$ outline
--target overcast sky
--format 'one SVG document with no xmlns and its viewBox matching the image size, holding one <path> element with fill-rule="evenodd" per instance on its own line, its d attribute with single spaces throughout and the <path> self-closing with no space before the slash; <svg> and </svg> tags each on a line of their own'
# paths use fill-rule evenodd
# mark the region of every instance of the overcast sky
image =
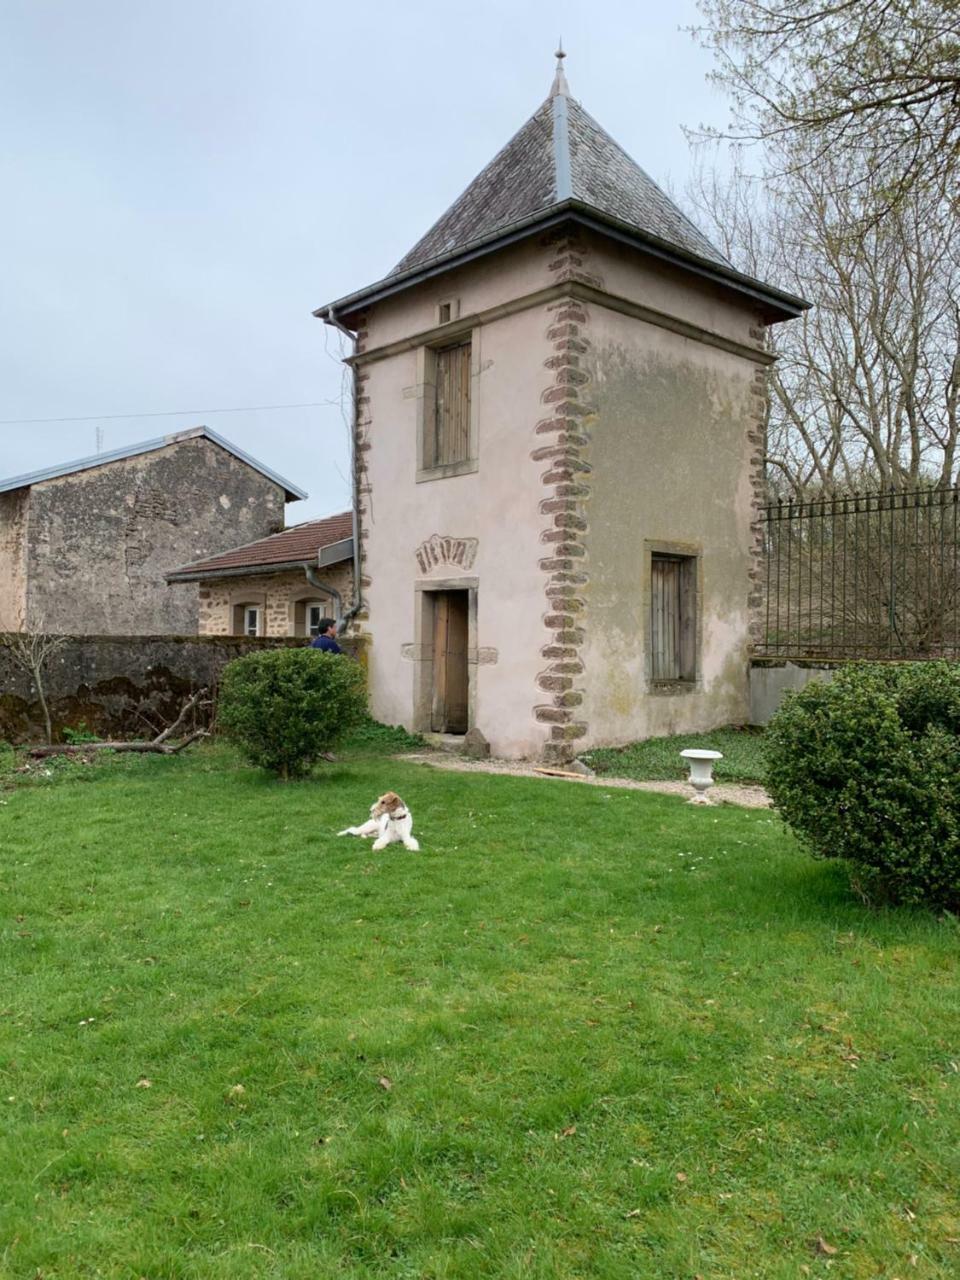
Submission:
<svg viewBox="0 0 960 1280">
<path fill-rule="evenodd" d="M 467 8 L 426 0 L 348 4 L 306 0 L 3 0 L 0 11 L 0 479 L 94 453 L 98 424 L 107 450 L 204 423 L 311 493 L 308 501 L 288 506 L 290 523 L 343 509 L 349 504 L 347 435 L 340 407 L 341 375 L 335 334 L 310 316 L 313 308 L 384 276 L 538 106 L 550 89 L 558 34 L 563 36 L 571 92 L 657 181 L 682 186 L 691 161 L 680 126 L 726 122 L 725 102 L 706 82 L 710 59 L 681 28 L 697 20 L 693 0 L 595 0 L 587 5 L 560 0 L 478 0 Z M 213 410 L 319 401 L 320 407 L 220 413 Z M 80 418 L 92 421 L 9 426 L 9 419 Z M 181 416 L 119 417 L 182 410 Z"/>
</svg>

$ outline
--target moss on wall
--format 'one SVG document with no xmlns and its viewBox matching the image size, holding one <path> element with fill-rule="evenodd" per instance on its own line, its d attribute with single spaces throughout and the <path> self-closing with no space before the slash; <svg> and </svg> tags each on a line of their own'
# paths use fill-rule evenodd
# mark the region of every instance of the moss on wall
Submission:
<svg viewBox="0 0 960 1280">
<path fill-rule="evenodd" d="M 649 333 L 638 344 L 635 323 L 609 314 L 594 318 L 593 376 L 599 407 L 590 454 L 592 470 L 588 544 L 590 579 L 586 587 L 588 637 L 585 654 L 590 692 L 587 713 L 591 742 L 622 742 L 650 735 L 704 728 L 747 718 L 746 642 L 751 507 L 749 489 L 748 396 L 753 370 L 749 362 L 673 335 Z M 694 686 L 666 688 L 651 685 L 649 665 L 649 567 L 651 543 L 668 544 L 700 557 L 698 675 Z"/>
<path fill-rule="evenodd" d="M 301 647 L 304 639 L 177 636 L 73 636 L 49 663 L 44 685 L 57 735 L 66 727 L 78 728 L 82 724 L 102 737 L 146 737 L 172 721 L 190 694 L 200 687 L 215 689 L 223 666 L 236 657 L 262 647 Z M 0 739 L 16 743 L 41 739 L 43 722 L 34 684 L 0 642 Z M 342 639 L 343 649 L 365 662 L 364 644 L 360 639 Z"/>
</svg>

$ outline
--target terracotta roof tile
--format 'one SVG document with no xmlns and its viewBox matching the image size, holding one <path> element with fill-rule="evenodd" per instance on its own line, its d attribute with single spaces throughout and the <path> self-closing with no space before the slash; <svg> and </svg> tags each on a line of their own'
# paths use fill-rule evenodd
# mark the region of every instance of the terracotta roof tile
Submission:
<svg viewBox="0 0 960 1280">
<path fill-rule="evenodd" d="M 276 565 L 296 563 L 316 565 L 320 548 L 351 538 L 353 533 L 352 513 L 348 511 L 322 519 L 305 522 L 291 527 L 271 536 L 183 566 L 170 573 L 168 579 L 197 578 L 227 570 L 249 568 L 253 573 Z"/>
</svg>

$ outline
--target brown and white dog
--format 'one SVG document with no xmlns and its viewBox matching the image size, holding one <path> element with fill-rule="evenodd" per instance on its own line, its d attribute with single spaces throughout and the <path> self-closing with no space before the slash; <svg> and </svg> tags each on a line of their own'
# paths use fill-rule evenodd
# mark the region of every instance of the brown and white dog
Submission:
<svg viewBox="0 0 960 1280">
<path fill-rule="evenodd" d="M 349 827 L 339 832 L 339 836 L 350 835 L 366 838 L 377 836 L 372 850 L 378 851 L 395 842 L 402 842 L 405 848 L 411 851 L 419 851 L 420 846 L 412 834 L 413 816 L 396 792 L 389 791 L 377 799 L 370 809 L 370 819 L 360 826 Z"/>
</svg>

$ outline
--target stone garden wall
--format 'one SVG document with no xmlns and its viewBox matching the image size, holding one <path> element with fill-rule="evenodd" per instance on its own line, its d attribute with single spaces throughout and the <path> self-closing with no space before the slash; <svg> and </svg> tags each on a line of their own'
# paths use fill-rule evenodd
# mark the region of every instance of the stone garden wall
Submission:
<svg viewBox="0 0 960 1280">
<path fill-rule="evenodd" d="M 303 647 L 303 638 L 264 638 L 189 636 L 71 636 L 49 662 L 43 684 L 57 737 L 65 727 L 85 727 L 102 738 L 150 738 L 173 720 L 191 693 L 204 686 L 215 690 L 223 667 L 232 659 L 261 648 Z M 43 722 L 37 691 L 29 675 L 14 662 L 8 649 L 0 642 L 0 740 L 16 743 L 43 741 Z M 363 660 L 362 640 L 342 640 L 342 648 Z"/>
</svg>

